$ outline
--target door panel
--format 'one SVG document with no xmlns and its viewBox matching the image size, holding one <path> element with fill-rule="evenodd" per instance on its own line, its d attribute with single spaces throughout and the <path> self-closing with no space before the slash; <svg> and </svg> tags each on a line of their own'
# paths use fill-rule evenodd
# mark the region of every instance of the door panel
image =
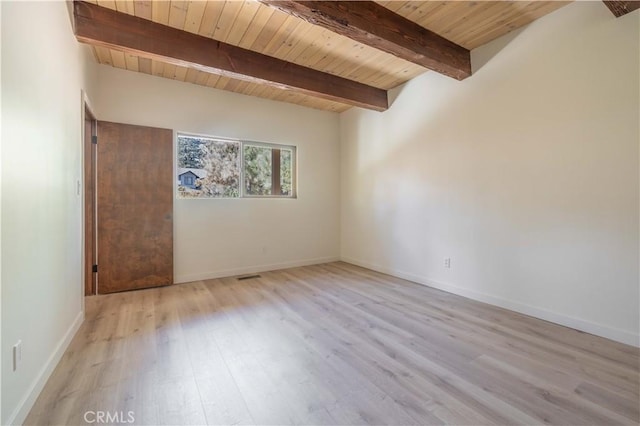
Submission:
<svg viewBox="0 0 640 426">
<path fill-rule="evenodd" d="M 97 188 L 98 196 L 98 293 L 102 294 L 151 287 L 173 284 L 173 135 L 172 130 L 104 122 L 98 122 Z"/>
</svg>

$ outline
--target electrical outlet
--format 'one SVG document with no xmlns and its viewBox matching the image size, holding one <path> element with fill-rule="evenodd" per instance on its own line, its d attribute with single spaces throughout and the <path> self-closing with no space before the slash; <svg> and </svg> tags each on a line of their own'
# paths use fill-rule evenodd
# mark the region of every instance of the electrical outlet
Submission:
<svg viewBox="0 0 640 426">
<path fill-rule="evenodd" d="M 20 339 L 13 347 L 13 371 L 17 371 L 18 368 L 21 363 L 22 359 L 22 343 Z"/>
<path fill-rule="evenodd" d="M 444 267 L 448 269 L 452 268 L 451 267 L 451 258 L 445 258 L 444 261 Z"/>
</svg>

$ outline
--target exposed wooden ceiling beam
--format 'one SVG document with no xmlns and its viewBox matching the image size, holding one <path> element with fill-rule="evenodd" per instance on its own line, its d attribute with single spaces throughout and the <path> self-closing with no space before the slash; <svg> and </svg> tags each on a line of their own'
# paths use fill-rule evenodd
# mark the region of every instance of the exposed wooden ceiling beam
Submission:
<svg viewBox="0 0 640 426">
<path fill-rule="evenodd" d="M 308 1 L 282 0 L 259 0 L 263 3 L 352 39 L 451 77 L 461 80 L 471 75 L 470 51 L 462 47 L 372 1 Z"/>
<path fill-rule="evenodd" d="M 620 17 L 624 15 L 640 8 L 640 1 L 636 0 L 630 1 L 610 1 L 602 0 L 605 4 L 616 17 Z"/>
<path fill-rule="evenodd" d="M 75 1 L 74 6 L 74 28 L 77 39 L 82 42 L 113 49 L 177 65 L 280 88 L 347 104 L 380 111 L 386 110 L 388 106 L 387 91 L 302 66 L 204 37 L 81 1 Z"/>
</svg>

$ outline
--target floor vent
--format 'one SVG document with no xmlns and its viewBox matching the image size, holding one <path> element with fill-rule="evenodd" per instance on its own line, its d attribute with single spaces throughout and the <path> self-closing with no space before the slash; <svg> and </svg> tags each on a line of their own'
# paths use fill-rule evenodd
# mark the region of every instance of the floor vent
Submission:
<svg viewBox="0 0 640 426">
<path fill-rule="evenodd" d="M 249 275 L 240 277 L 237 278 L 238 281 L 243 280 L 251 279 L 256 278 L 260 278 L 261 276 L 257 274 L 253 275 Z"/>
</svg>

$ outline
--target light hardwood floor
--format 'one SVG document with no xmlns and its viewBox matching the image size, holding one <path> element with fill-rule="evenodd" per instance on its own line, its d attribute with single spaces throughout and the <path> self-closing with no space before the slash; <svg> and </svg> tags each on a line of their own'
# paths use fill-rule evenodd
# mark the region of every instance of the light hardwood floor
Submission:
<svg viewBox="0 0 640 426">
<path fill-rule="evenodd" d="M 639 353 L 638 349 L 343 263 L 333 263 L 260 274 L 262 278 L 239 281 L 233 278 L 211 280 L 154 289 L 87 298 L 87 318 L 29 415 L 25 424 L 84 424 L 85 411 L 133 412 L 136 424 L 403 424 L 543 424 L 583 425 L 639 424 Z"/>
</svg>

